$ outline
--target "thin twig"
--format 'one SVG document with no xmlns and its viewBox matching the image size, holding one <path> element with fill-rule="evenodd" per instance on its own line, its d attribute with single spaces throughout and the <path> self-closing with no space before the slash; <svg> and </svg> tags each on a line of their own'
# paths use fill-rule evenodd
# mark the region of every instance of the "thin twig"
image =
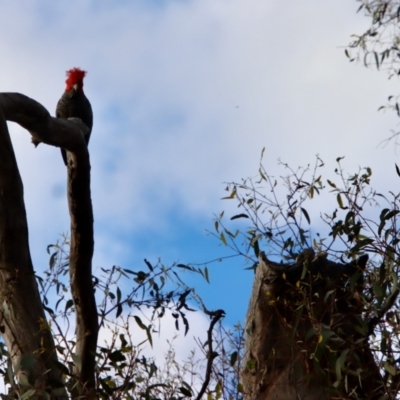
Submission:
<svg viewBox="0 0 400 400">
<path fill-rule="evenodd" d="M 204 381 L 200 390 L 195 400 L 200 400 L 205 392 L 209 384 L 212 370 L 213 361 L 219 354 L 213 350 L 213 340 L 212 335 L 213 329 L 215 325 L 226 313 L 221 309 L 216 311 L 209 311 L 204 308 L 204 312 L 212 318 L 209 328 L 207 332 L 207 340 L 208 350 L 206 371 Z"/>
</svg>

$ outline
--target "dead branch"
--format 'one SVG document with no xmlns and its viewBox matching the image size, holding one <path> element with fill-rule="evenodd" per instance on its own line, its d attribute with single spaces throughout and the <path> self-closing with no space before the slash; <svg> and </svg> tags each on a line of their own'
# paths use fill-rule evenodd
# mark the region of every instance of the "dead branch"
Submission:
<svg viewBox="0 0 400 400">
<path fill-rule="evenodd" d="M 84 136 L 88 128 L 78 119 L 63 120 L 52 117 L 42 105 L 26 96 L 16 93 L 0 93 L 0 108 L 4 117 L 1 122 L 2 128 L 1 162 L 0 173 L 0 192 L 3 199 L 0 208 L 0 238 L 5 237 L 8 241 L 1 241 L 0 270 L 0 293 L 3 303 L 11 296 L 7 282 L 19 282 L 23 287 L 13 289 L 11 299 L 23 297 L 22 304 L 17 303 L 9 317 L 9 336 L 7 344 L 11 350 L 16 346 L 15 354 L 26 355 L 26 334 L 32 339 L 32 332 L 39 332 L 41 329 L 19 329 L 19 333 L 23 336 L 21 340 L 10 339 L 17 334 L 13 320 L 25 320 L 23 309 L 36 324 L 45 319 L 38 295 L 31 262 L 27 238 L 27 227 L 22 188 L 22 184 L 4 119 L 10 121 L 16 122 L 30 132 L 33 142 L 46 144 L 66 149 L 69 153 L 68 174 L 68 201 L 71 220 L 71 231 L 70 268 L 71 290 L 76 312 L 77 335 L 75 372 L 80 383 L 80 393 L 88 395 L 95 386 L 95 355 L 97 344 L 98 328 L 97 310 L 93 291 L 91 265 L 94 245 L 93 236 L 93 214 L 90 190 L 90 162 Z M 51 334 L 47 331 L 46 342 L 52 353 L 48 358 L 56 359 Z M 12 237 L 19 237 L 15 242 L 10 241 L 10 235 L 18 226 L 18 231 Z M 27 293 L 35 293 L 35 304 L 28 298 Z M 28 346 L 39 352 L 38 341 Z M 19 261 L 7 262 L 8 258 L 16 256 Z M 3 304 L 1 308 L 4 315 L 7 311 Z M 23 245 L 24 252 L 20 250 Z"/>
<path fill-rule="evenodd" d="M 380 399 L 385 392 L 381 375 L 368 342 L 369 333 L 367 323 L 363 319 L 363 303 L 360 299 L 363 293 L 363 274 L 365 270 L 368 256 L 364 255 L 357 260 L 346 264 L 331 262 L 323 252 L 316 256 L 311 249 L 306 249 L 293 264 L 276 263 L 268 260 L 262 251 L 260 255 L 246 320 L 244 366 L 242 375 L 245 397 L 250 400 L 255 399 L 295 400 L 302 398 L 319 400 L 340 397 L 346 390 L 357 392 L 360 398 Z M 346 385 L 336 377 L 335 360 L 343 353 L 346 357 L 346 367 L 343 371 L 343 377 L 346 373 Z M 358 371 L 358 375 L 353 376 L 346 371 Z"/>
<path fill-rule="evenodd" d="M 221 318 L 225 316 L 225 312 L 223 310 L 211 311 L 206 310 L 203 305 L 203 310 L 205 314 L 210 316 L 211 320 L 209 328 L 207 332 L 207 340 L 206 344 L 208 348 L 207 353 L 207 362 L 205 376 L 202 386 L 197 396 L 196 395 L 196 400 L 202 399 L 205 392 L 209 384 L 211 376 L 213 363 L 214 359 L 218 357 L 218 353 L 214 351 L 213 346 L 213 330 L 215 325 Z"/>
</svg>

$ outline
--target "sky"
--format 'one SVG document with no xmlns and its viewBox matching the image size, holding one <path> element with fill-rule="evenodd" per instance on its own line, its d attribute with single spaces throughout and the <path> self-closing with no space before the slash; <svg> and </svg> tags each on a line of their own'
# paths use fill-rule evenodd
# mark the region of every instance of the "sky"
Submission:
<svg viewBox="0 0 400 400">
<path fill-rule="evenodd" d="M 130 1 L 78 0 L 63 2 L 32 0 L 28 2 L 5 2 L 0 13 L 1 91 L 20 92 L 40 102 L 54 115 L 55 106 L 64 89 L 65 71 L 73 66 L 86 69 L 85 92 L 93 106 L 94 124 L 89 148 L 92 168 L 92 196 L 95 219 L 95 239 L 94 272 L 116 265 L 132 269 L 144 269 L 144 258 L 155 264 L 160 258 L 166 266 L 174 262 L 200 264 L 232 253 L 206 232 L 213 230 L 213 217 L 225 210 L 228 216 L 236 214 L 235 204 L 224 201 L 226 183 L 257 175 L 261 151 L 265 147 L 264 166 L 271 175 L 280 175 L 279 159 L 295 167 L 313 163 L 317 154 L 326 162 L 326 171 L 334 171 L 336 157 L 345 156 L 344 167 L 351 172 L 368 165 L 373 171 L 373 184 L 388 191 L 395 176 L 394 163 L 399 161 L 394 144 L 380 145 L 399 126 L 396 115 L 376 111 L 390 95 L 396 94 L 398 81 L 387 79 L 386 74 L 348 61 L 343 52 L 353 33 L 361 33 L 370 22 L 357 12 L 357 1 L 339 0 L 327 2 L 304 0 L 300 2 L 263 0 L 134 0 Z M 48 264 L 46 246 L 60 239 L 60 235 L 70 230 L 66 194 L 66 171 L 59 150 L 42 144 L 35 150 L 27 132 L 10 122 L 10 131 L 23 182 L 33 264 L 39 272 Z M 185 277 L 202 297 L 209 309 L 225 309 L 228 326 L 244 320 L 254 276 L 243 259 L 229 259 L 209 265 L 211 284 L 190 276 Z"/>
</svg>

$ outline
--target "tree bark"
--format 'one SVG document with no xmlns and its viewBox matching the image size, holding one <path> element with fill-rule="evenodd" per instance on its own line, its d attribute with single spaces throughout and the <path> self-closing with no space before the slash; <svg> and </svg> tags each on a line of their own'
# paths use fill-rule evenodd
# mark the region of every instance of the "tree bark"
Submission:
<svg viewBox="0 0 400 400">
<path fill-rule="evenodd" d="M 72 295 L 75 307 L 77 332 L 76 343 L 75 373 L 79 383 L 80 394 L 88 395 L 95 386 L 95 356 L 99 325 L 92 281 L 91 264 L 94 244 L 93 237 L 93 214 L 90 193 L 90 162 L 84 135 L 88 129 L 79 119 L 64 120 L 51 117 L 47 110 L 36 101 L 18 93 L 0 93 L 0 160 L 0 271 L 0 313 L 4 331 L 3 336 L 10 352 L 13 365 L 16 369 L 24 357 L 34 356 L 40 371 L 49 370 L 48 375 L 41 376 L 44 385 L 48 384 L 48 378 L 60 379 L 60 373 L 54 364 L 57 359 L 52 336 L 47 324 L 39 295 L 29 251 L 26 215 L 23 199 L 23 189 L 5 120 L 14 121 L 29 131 L 35 144 L 41 142 L 66 149 L 69 153 L 68 174 L 68 200 L 71 222 L 70 274 Z"/>
<path fill-rule="evenodd" d="M 363 308 L 360 298 L 363 287 L 363 273 L 368 257 L 364 256 L 354 262 L 347 264 L 335 263 L 326 259 L 325 253 L 315 257 L 312 249 L 306 249 L 295 264 L 274 263 L 267 259 L 264 253 L 260 253 L 259 262 L 255 276 L 252 294 L 246 319 L 244 367 L 242 373 L 243 386 L 246 400 L 296 400 L 300 399 L 317 400 L 336 398 L 346 398 L 352 392 L 360 398 L 378 399 L 385 394 L 382 378 L 368 343 L 368 326 L 362 319 Z M 343 359 L 339 367 L 337 363 L 341 354 Z"/>
<path fill-rule="evenodd" d="M 4 116 L 0 107 L 0 257 L 0 328 L 12 361 L 13 369 L 21 385 L 28 383 L 38 382 L 41 389 L 49 389 L 48 380 L 61 381 L 61 373 L 55 363 L 57 357 L 53 339 L 44 312 L 39 294 L 29 250 L 27 221 L 25 208 L 23 200 L 23 187 Z M 61 397 L 66 394 L 64 390 L 60 393 Z"/>
<path fill-rule="evenodd" d="M 95 386 L 95 358 L 99 328 L 97 310 L 92 280 L 92 260 L 94 247 L 93 230 L 93 214 L 90 189 L 90 166 L 88 152 L 85 157 L 79 157 L 74 153 L 67 153 L 68 165 L 68 200 L 71 223 L 71 241 L 69 265 L 71 288 L 76 314 L 76 354 L 80 359 L 81 366 L 75 365 L 81 386 L 80 393 L 90 393 Z"/>
</svg>

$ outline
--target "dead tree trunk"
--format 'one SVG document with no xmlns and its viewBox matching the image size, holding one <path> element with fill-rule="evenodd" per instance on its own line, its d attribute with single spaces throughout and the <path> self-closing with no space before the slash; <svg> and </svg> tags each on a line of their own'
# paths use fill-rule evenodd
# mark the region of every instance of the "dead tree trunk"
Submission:
<svg viewBox="0 0 400 400">
<path fill-rule="evenodd" d="M 91 392 L 95 385 L 95 358 L 99 328 L 97 311 L 92 280 L 92 260 L 94 247 L 93 228 L 93 214 L 90 189 L 90 165 L 87 150 L 84 157 L 79 157 L 72 153 L 67 153 L 68 161 L 68 200 L 71 223 L 71 240 L 69 265 L 71 289 L 76 315 L 76 354 L 80 359 L 81 366 L 74 366 L 81 386 L 80 393 Z"/>
<path fill-rule="evenodd" d="M 0 266 L 0 328 L 10 354 L 12 363 L 15 371 L 19 370 L 19 384 L 23 383 L 23 376 L 28 375 L 29 379 L 40 380 L 42 386 L 56 398 L 54 391 L 54 382 L 61 380 L 61 373 L 56 364 L 57 357 L 52 336 L 48 326 L 40 299 L 29 250 L 27 221 L 23 198 L 23 188 L 5 120 L 14 121 L 29 131 L 36 143 L 41 142 L 66 149 L 69 153 L 70 159 L 68 167 L 68 196 L 71 220 L 70 274 L 72 295 L 75 307 L 77 324 L 75 376 L 78 382 L 80 395 L 88 395 L 95 386 L 95 355 L 99 326 L 92 282 L 91 265 L 94 244 L 93 239 L 93 215 L 90 194 L 90 168 L 89 157 L 83 133 L 88 129 L 80 120 L 71 121 L 53 118 L 43 106 L 26 96 L 16 93 L 0 93 Z M 34 361 L 34 368 L 29 369 L 24 365 L 33 365 L 27 359 Z M 64 388 L 61 395 L 65 395 Z"/>
<path fill-rule="evenodd" d="M 299 257 L 295 264 L 283 264 L 271 262 L 261 252 L 255 278 L 246 323 L 245 356 L 242 376 L 245 398 L 249 400 L 296 400 L 303 399 L 312 400 L 356 398 L 375 399 L 385 398 L 385 390 L 382 377 L 376 363 L 368 342 L 369 332 L 368 324 L 363 320 L 363 305 L 360 298 L 363 288 L 363 273 L 368 259 L 366 255 L 354 262 L 347 264 L 334 263 L 326 259 L 325 253 L 315 257 L 312 249 L 307 249 Z"/>
</svg>

